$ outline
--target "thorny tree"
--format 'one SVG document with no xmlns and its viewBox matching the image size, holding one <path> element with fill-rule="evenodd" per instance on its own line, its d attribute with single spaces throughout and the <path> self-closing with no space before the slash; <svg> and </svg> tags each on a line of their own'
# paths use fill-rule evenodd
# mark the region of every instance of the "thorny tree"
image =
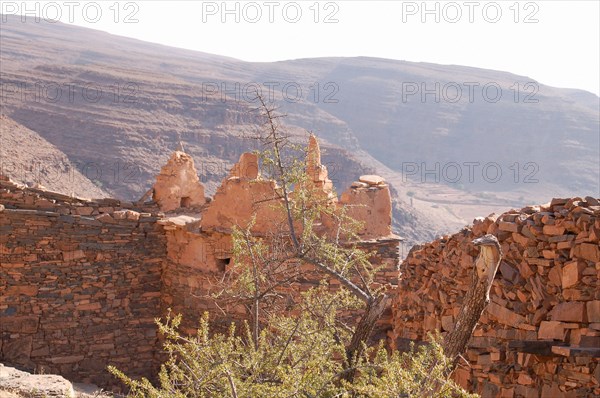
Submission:
<svg viewBox="0 0 600 398">
<path fill-rule="evenodd" d="M 370 254 L 357 247 L 359 224 L 321 188 L 315 185 L 311 174 L 315 160 L 299 155 L 301 149 L 290 140 L 280 124 L 280 116 L 259 96 L 264 123 L 257 137 L 265 149 L 260 153 L 266 177 L 277 181 L 275 210 L 280 211 L 283 222 L 266 235 L 260 236 L 252 232 L 253 223 L 233 230 L 233 262 L 221 281 L 223 288 L 216 299 L 242 302 L 248 310 L 251 322 L 238 331 L 233 327 L 225 334 L 210 335 L 207 315 L 203 316 L 196 337 L 181 336 L 177 331 L 181 317 L 168 315 L 164 323 L 157 320 L 160 330 L 166 337 L 165 349 L 171 356 L 159 375 L 161 388 L 154 388 L 148 380 L 134 381 L 113 367 L 109 369 L 132 388 L 132 393 L 137 396 L 174 397 L 272 397 L 345 397 L 364 396 L 381 397 L 420 396 L 423 391 L 436 391 L 435 396 L 464 396 L 468 395 L 445 377 L 452 363 L 444 356 L 442 347 L 437 342 L 416 352 L 390 355 L 383 346 L 368 347 L 369 338 L 389 299 L 382 287 L 372 288 L 376 269 L 370 262 Z M 305 277 L 306 265 L 312 267 L 317 282 L 315 287 L 300 295 L 289 292 L 290 286 Z M 346 317 L 348 308 L 359 314 L 357 322 Z M 330 289 L 328 284 L 335 279 L 342 288 Z"/>
<path fill-rule="evenodd" d="M 258 299 L 275 290 L 275 286 L 280 285 L 278 278 L 270 278 L 271 282 L 260 294 L 258 265 L 275 265 L 274 269 L 279 269 L 283 263 L 291 263 L 297 272 L 301 264 L 310 264 L 327 277 L 335 279 L 355 297 L 363 303 L 359 321 L 353 329 L 352 336 L 346 350 L 347 363 L 351 369 L 363 347 L 367 343 L 376 323 L 385 309 L 388 298 L 382 288 L 373 289 L 373 280 L 376 270 L 369 260 L 369 254 L 357 247 L 359 223 L 348 216 L 345 208 L 336 206 L 320 187 L 315 187 L 311 173 L 319 172 L 314 169 L 318 162 L 310 157 L 316 155 L 309 152 L 305 163 L 298 155 L 299 148 L 291 142 L 279 121 L 283 115 L 277 115 L 259 94 L 257 98 L 261 105 L 260 110 L 265 123 L 256 135 L 265 149 L 261 155 L 264 167 L 269 172 L 268 176 L 276 181 L 285 221 L 285 226 L 270 237 L 269 250 L 259 246 L 248 232 L 243 234 L 246 250 L 247 263 L 244 268 L 252 271 L 254 298 L 254 335 L 258 335 Z M 355 372 L 349 371 L 343 376 L 350 382 Z M 274 257 L 264 256 L 267 251 L 278 254 Z M 324 222 L 331 229 L 325 233 Z M 265 278 L 269 278 L 273 272 L 267 272 Z M 253 246 L 264 250 L 252 250 Z M 299 276 L 292 272 L 289 277 Z M 283 278 L 286 284 L 290 278 Z M 341 324 L 348 329 L 352 326 Z"/>
</svg>

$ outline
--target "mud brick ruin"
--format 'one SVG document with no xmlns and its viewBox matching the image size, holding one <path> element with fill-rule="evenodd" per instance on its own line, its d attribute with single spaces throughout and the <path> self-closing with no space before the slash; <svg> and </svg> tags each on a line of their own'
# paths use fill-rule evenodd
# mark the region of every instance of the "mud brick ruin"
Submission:
<svg viewBox="0 0 600 398">
<path fill-rule="evenodd" d="M 151 191 L 151 201 L 134 203 L 111 199 L 87 200 L 19 185 L 0 177 L 0 362 L 26 369 L 60 374 L 73 380 L 108 386 L 119 383 L 105 369 L 111 363 L 132 376 L 154 376 L 161 361 L 161 346 L 154 319 L 165 315 L 168 307 L 184 315 L 184 331 L 192 331 L 198 317 L 207 310 L 222 324 L 246 317 L 243 307 L 220 306 L 208 297 L 214 282 L 231 264 L 232 226 L 247 226 L 253 214 L 258 215 L 251 231 L 260 237 L 281 223 L 281 216 L 272 207 L 279 199 L 275 182 L 261 177 L 256 156 L 246 152 L 225 178 L 213 198 L 206 199 L 191 156 L 176 150 L 162 169 Z M 406 260 L 399 265 L 398 238 L 391 231 L 391 199 L 388 185 L 378 176 L 363 176 L 337 199 L 321 161 L 318 142 L 310 137 L 306 169 L 320 195 L 333 206 L 348 206 L 351 216 L 363 222 L 360 246 L 373 253 L 372 262 L 383 266 L 376 281 L 387 286 L 394 302 L 378 323 L 376 338 L 386 337 L 391 348 L 405 349 L 410 341 L 427 339 L 427 331 L 450 331 L 468 285 L 476 252 L 470 241 L 489 232 L 497 236 L 505 254 L 491 291 L 491 302 L 482 317 L 463 360 L 453 375 L 462 385 L 487 397 L 589 397 L 600 394 L 600 291 L 597 286 L 600 272 L 600 203 L 594 198 L 555 199 L 550 203 L 479 219 L 458 233 L 412 249 Z M 310 288 L 320 277 L 308 266 L 303 266 L 306 277 L 288 287 L 297 292 Z"/>
<path fill-rule="evenodd" d="M 184 316 L 184 331 L 192 332 L 203 312 L 209 311 L 216 321 L 225 324 L 247 317 L 243 307 L 217 307 L 214 300 L 207 297 L 215 279 L 221 277 L 231 260 L 232 226 L 246 227 L 254 213 L 257 217 L 251 232 L 258 235 L 264 234 L 281 223 L 281 217 L 273 205 L 279 200 L 275 182 L 260 177 L 257 156 L 246 152 L 224 180 L 212 199 L 206 199 L 191 156 L 176 150 L 162 169 L 151 191 L 152 201 L 134 203 L 111 199 L 88 200 L 18 185 L 6 178 L 0 178 L 0 361 L 26 369 L 60 374 L 75 381 L 91 382 L 105 387 L 120 383 L 105 370 L 111 363 L 131 376 L 155 376 L 161 361 L 161 346 L 154 319 L 165 315 L 168 308 Z M 371 262 L 383 266 L 376 279 L 393 290 L 397 284 L 400 238 L 391 233 L 391 202 L 389 186 L 378 176 L 364 176 L 338 198 L 333 194 L 333 186 L 321 161 L 319 146 L 315 138 L 310 137 L 307 170 L 315 186 L 333 206 L 360 205 L 349 209 L 352 216 L 363 221 L 359 245 L 374 253 Z M 305 265 L 306 278 L 290 287 L 298 291 L 306 290 L 322 277 Z M 377 335 L 384 339 L 391 326 L 391 307 L 379 322 Z"/>
</svg>

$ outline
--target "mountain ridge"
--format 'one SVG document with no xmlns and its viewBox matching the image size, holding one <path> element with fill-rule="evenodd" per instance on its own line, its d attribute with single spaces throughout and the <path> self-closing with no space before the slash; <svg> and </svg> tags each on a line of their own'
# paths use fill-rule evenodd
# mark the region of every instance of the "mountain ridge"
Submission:
<svg viewBox="0 0 600 398">
<path fill-rule="evenodd" d="M 450 66 L 366 57 L 333 57 L 256 63 L 157 44 L 66 24 L 28 24 L 9 19 L 2 25 L 1 78 L 4 88 L 24 87 L 24 99 L 8 91 L 3 93 L 3 113 L 37 133 L 76 163 L 101 165 L 105 175 L 96 181 L 111 195 L 134 200 L 141 196 L 180 137 L 200 165 L 199 172 L 210 194 L 242 151 L 254 148 L 251 142 L 239 138 L 253 129 L 257 120 L 252 111 L 256 106 L 241 89 L 247 85 L 262 85 L 287 117 L 285 122 L 297 140 L 304 140 L 308 131 L 314 131 L 324 143 L 325 157 L 340 193 L 362 171 L 383 173 L 395 189 L 396 231 L 415 243 L 468 224 L 475 216 L 542 201 L 552 197 L 598 189 L 597 120 L 593 93 L 554 88 L 537 83 L 538 104 L 511 103 L 511 97 L 492 104 L 484 101 L 431 102 L 431 95 L 421 102 L 418 93 L 403 100 L 402 89 L 413 86 L 471 82 L 496 83 L 508 98 L 511 85 L 532 83 L 527 77 L 473 67 Z M 509 178 L 512 164 L 534 162 L 539 166 L 538 183 L 532 186 L 508 181 L 492 184 L 485 181 L 437 182 L 406 173 L 403 166 L 423 163 L 427 167 L 477 161 L 496 161 Z M 56 101 L 31 96 L 37 86 L 63 87 L 62 97 Z M 134 181 L 114 177 L 114 165 L 135 166 Z M 83 97 L 82 92 L 93 97 L 89 87 L 103 88 L 104 96 L 95 102 Z M 303 96 L 292 102 L 294 91 L 282 92 L 285 83 L 302 88 Z M 279 83 L 272 92 L 264 83 Z M 64 94 L 72 87 L 74 99 Z M 26 37 L 39 38 L 37 45 Z M 573 164 L 578 170 L 567 170 Z"/>
</svg>

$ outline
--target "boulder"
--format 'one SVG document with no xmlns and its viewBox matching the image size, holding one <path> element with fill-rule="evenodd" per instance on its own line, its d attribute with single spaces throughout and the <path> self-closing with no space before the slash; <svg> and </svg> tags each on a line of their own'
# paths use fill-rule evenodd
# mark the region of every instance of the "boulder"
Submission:
<svg viewBox="0 0 600 398">
<path fill-rule="evenodd" d="M 32 398 L 37 397 L 57 398 L 74 397 L 75 395 L 73 385 L 67 380 L 61 376 L 57 375 L 50 375 L 32 374 L 25 372 L 0 364 L 0 396 L 10 396 L 9 393 L 20 397 Z"/>
<path fill-rule="evenodd" d="M 359 177 L 359 181 L 368 184 L 368 185 L 373 186 L 381 185 L 385 184 L 385 180 L 384 178 L 377 175 L 363 175 Z"/>
</svg>

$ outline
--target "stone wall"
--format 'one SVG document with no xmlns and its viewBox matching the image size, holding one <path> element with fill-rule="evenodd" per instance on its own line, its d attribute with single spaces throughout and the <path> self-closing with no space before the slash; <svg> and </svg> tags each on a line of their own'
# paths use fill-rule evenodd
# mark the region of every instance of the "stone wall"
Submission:
<svg viewBox="0 0 600 398">
<path fill-rule="evenodd" d="M 276 182 L 260 178 L 257 155 L 243 154 L 212 199 L 204 198 L 204 189 L 198 179 L 192 157 L 176 150 L 162 169 L 155 185 L 143 196 L 153 201 L 132 203 L 111 199 L 87 200 L 18 185 L 0 177 L 0 361 L 32 370 L 57 373 L 76 381 L 90 382 L 103 386 L 120 384 L 105 369 L 111 363 L 130 376 L 154 376 L 162 357 L 154 319 L 165 315 L 168 308 L 183 315 L 184 332 L 193 333 L 199 317 L 207 310 L 218 327 L 249 318 L 245 307 L 225 297 L 216 299 L 212 296 L 231 263 L 232 227 L 246 227 L 255 214 L 252 234 L 264 237 L 285 225 L 285 219 L 273 206 L 282 202 Z M 361 248 L 373 252 L 372 263 L 381 267 L 376 282 L 386 286 L 391 295 L 396 287 L 399 238 L 391 233 L 391 204 L 388 185 L 378 176 L 369 176 L 364 182 L 356 182 L 344 195 L 345 200 L 337 201 L 325 167 L 320 162 L 320 152 L 316 138 L 310 137 L 308 168 L 318 199 L 335 208 L 346 206 L 365 223 L 359 232 Z M 281 288 L 291 300 L 285 308 L 293 313 L 299 293 L 317 285 L 324 275 L 307 265 L 288 264 L 297 275 Z M 377 326 L 376 338 L 384 338 L 391 326 L 391 311 L 389 307 Z M 321 223 L 322 234 L 329 234 L 336 224 L 330 220 Z M 339 282 L 331 279 L 329 288 L 338 289 Z"/>
<path fill-rule="evenodd" d="M 496 235 L 500 241 L 504 255 L 490 293 L 491 301 L 477 326 L 465 357 L 469 365 L 462 361 L 454 376 L 462 385 L 487 397 L 591 397 L 600 395 L 600 291 L 598 281 L 600 274 L 600 205 L 598 199 L 589 198 L 555 199 L 545 206 L 533 206 L 477 220 L 472 227 L 420 247 L 414 247 L 400 268 L 401 273 L 397 299 L 393 306 L 394 332 L 390 334 L 391 340 L 397 347 L 405 347 L 408 341 L 425 339 L 427 332 L 437 330 L 444 332 L 452 329 L 464 295 L 469 285 L 476 250 L 470 240 L 488 233 Z"/>
<path fill-rule="evenodd" d="M 256 155 L 245 153 L 217 190 L 215 195 L 199 214 L 168 213 L 160 222 L 167 232 L 168 262 L 163 275 L 163 308 L 172 308 L 175 312 L 184 314 L 183 327 L 188 331 L 193 332 L 197 321 L 205 310 L 211 314 L 214 327 L 225 330 L 232 321 L 249 319 L 250 313 L 243 300 L 234 300 L 224 295 L 215 300 L 214 295 L 224 288 L 222 280 L 232 265 L 232 231 L 234 227 L 245 229 L 249 226 L 254 214 L 251 231 L 256 236 L 266 237 L 280 230 L 285 232 L 287 224 L 283 211 L 277 207 L 282 205 L 281 193 L 275 181 L 261 178 Z M 333 207 L 347 207 L 354 218 L 365 222 L 358 233 L 360 239 L 359 246 L 372 253 L 371 263 L 380 268 L 376 279 L 378 283 L 387 287 L 390 294 L 394 296 L 397 283 L 399 255 L 398 248 L 399 238 L 391 233 L 391 201 L 388 185 L 379 176 L 366 176 L 365 182 L 357 182 L 344 193 L 341 200 L 335 197 L 326 167 L 321 164 L 319 144 L 311 135 L 307 155 L 307 169 L 314 199 Z M 266 311 L 293 311 L 297 309 L 301 293 L 319 284 L 325 275 L 308 264 L 289 263 L 279 268 L 280 280 L 287 280 L 277 291 L 281 294 L 279 299 L 265 302 Z M 391 306 L 379 322 L 374 338 L 384 338 L 391 325 Z M 323 218 L 322 224 L 314 229 L 321 228 L 323 233 L 334 233 L 336 226 L 332 220 Z M 339 282 L 333 278 L 327 280 L 331 290 L 339 289 Z M 350 312 L 346 316 L 356 318 L 356 312 Z M 301 226 L 296 225 L 296 230 L 299 234 Z"/>
<path fill-rule="evenodd" d="M 211 200 L 204 200 L 191 157 L 177 150 L 163 170 L 169 170 L 149 192 L 155 201 L 139 204 L 112 199 L 86 200 L 17 185 L 0 177 L 0 361 L 34 370 L 58 373 L 77 381 L 91 382 L 105 386 L 119 383 L 104 369 L 111 363 L 133 376 L 154 376 L 162 358 L 154 318 L 164 316 L 167 307 L 184 315 L 184 331 L 191 333 L 204 310 L 210 312 L 218 327 L 249 317 L 243 304 L 212 297 L 231 263 L 231 227 L 247 225 L 253 213 L 259 215 L 252 232 L 262 236 L 285 221 L 273 212 L 273 205 L 281 201 L 276 183 L 260 178 L 255 155 L 244 154 Z M 530 207 L 476 220 L 473 227 L 412 250 L 402 267 L 398 282 L 398 237 L 392 234 L 389 186 L 378 176 L 363 176 L 338 199 L 320 159 L 318 144 L 311 136 L 307 167 L 319 199 L 328 206 L 345 207 L 362 222 L 359 246 L 373 253 L 371 263 L 381 267 L 376 279 L 396 299 L 378 323 L 375 339 L 388 335 L 391 346 L 403 349 L 409 341 L 424 339 L 430 330 L 451 331 L 470 277 L 476 251 L 470 240 L 486 233 L 497 235 L 505 254 L 492 288 L 491 302 L 484 313 L 464 357 L 470 365 L 461 364 L 454 377 L 466 387 L 487 397 L 582 397 L 600 394 L 600 291 L 597 284 L 600 271 L 600 203 L 594 198 L 555 199 L 548 205 Z M 308 264 L 289 264 L 302 272 L 280 289 L 293 299 L 285 309 L 294 313 L 297 294 L 316 285 L 323 276 Z M 323 217 L 322 232 L 330 234 L 336 223 Z M 329 287 L 336 290 L 340 282 L 330 278 Z"/>
<path fill-rule="evenodd" d="M 231 263 L 231 227 L 247 225 L 253 213 L 259 216 L 252 232 L 262 236 L 285 221 L 274 214 L 273 205 L 281 201 L 276 183 L 260 178 L 255 155 L 244 154 L 211 200 L 203 198 L 191 157 L 176 151 L 163 170 L 169 170 L 149 192 L 155 201 L 139 204 L 112 199 L 86 200 L 17 185 L 0 177 L 0 361 L 33 370 L 58 373 L 72 379 L 106 386 L 119 383 L 104 369 L 111 363 L 133 376 L 154 376 L 162 358 L 154 318 L 164 316 L 167 307 L 184 315 L 184 331 L 191 333 L 204 310 L 210 312 L 218 327 L 249 317 L 243 304 L 212 297 Z M 359 246 L 373 253 L 371 263 L 381 267 L 376 279 L 396 299 L 377 325 L 375 340 L 387 335 L 392 347 L 404 348 L 409 341 L 424 339 L 430 330 L 450 331 L 469 281 L 476 251 L 470 240 L 489 232 L 497 236 L 505 254 L 492 288 L 491 302 L 481 318 L 464 359 L 454 376 L 465 387 L 489 397 L 582 397 L 600 394 L 600 291 L 597 284 L 600 271 L 600 203 L 594 198 L 555 199 L 548 205 L 530 207 L 476 220 L 473 227 L 412 250 L 398 274 L 398 237 L 391 233 L 389 186 L 378 176 L 363 176 L 338 199 L 332 192 L 326 169 L 320 162 L 318 143 L 311 137 L 307 167 L 319 199 L 328 206 L 345 207 L 362 222 Z M 289 264 L 302 272 L 280 289 L 292 300 L 285 309 L 294 313 L 297 294 L 316 285 L 323 275 L 307 264 Z M 329 235 L 336 223 L 324 217 L 321 228 Z M 330 278 L 329 288 L 338 289 L 339 282 Z M 190 183 L 194 192 L 185 191 Z M 167 176 L 175 176 L 171 185 Z"/>
<path fill-rule="evenodd" d="M 0 182 L 0 266 L 0 361 L 32 370 L 57 373 L 78 381 L 91 382 L 105 386 L 117 382 L 106 371 L 107 364 L 114 364 L 129 374 L 151 376 L 156 370 L 154 361 L 157 333 L 153 320 L 158 314 L 161 291 L 161 268 L 165 258 L 165 237 L 161 226 L 157 224 L 156 208 L 137 207 L 132 204 L 110 199 L 94 201 L 77 200 L 64 195 L 19 187 L 5 180 Z"/>
<path fill-rule="evenodd" d="M 203 312 L 208 311 L 211 315 L 213 328 L 225 332 L 231 323 L 249 319 L 251 312 L 243 305 L 249 301 L 231 299 L 228 295 L 214 297 L 223 287 L 222 281 L 226 272 L 231 266 L 231 234 L 214 231 L 210 232 L 188 229 L 174 224 L 177 220 L 162 221 L 167 231 L 168 251 L 168 265 L 163 272 L 163 309 L 170 308 L 176 313 L 184 314 L 182 325 L 185 331 L 193 333 Z M 334 278 L 325 278 L 322 272 L 308 264 L 300 265 L 290 262 L 288 271 L 283 271 L 283 267 L 278 270 L 281 278 L 288 281 L 275 290 L 281 294 L 280 300 L 273 300 L 265 304 L 268 310 L 283 308 L 291 313 L 297 309 L 301 293 L 317 286 L 322 279 L 326 279 L 331 290 L 339 289 L 340 283 Z M 376 282 L 387 287 L 388 294 L 392 296 L 396 295 L 399 255 L 397 238 L 389 237 L 360 242 L 359 247 L 373 253 L 370 260 L 373 265 L 380 268 L 376 275 Z M 391 305 L 379 321 L 372 340 L 385 339 L 391 327 Z M 348 312 L 347 317 L 356 320 L 356 312 Z"/>
</svg>

